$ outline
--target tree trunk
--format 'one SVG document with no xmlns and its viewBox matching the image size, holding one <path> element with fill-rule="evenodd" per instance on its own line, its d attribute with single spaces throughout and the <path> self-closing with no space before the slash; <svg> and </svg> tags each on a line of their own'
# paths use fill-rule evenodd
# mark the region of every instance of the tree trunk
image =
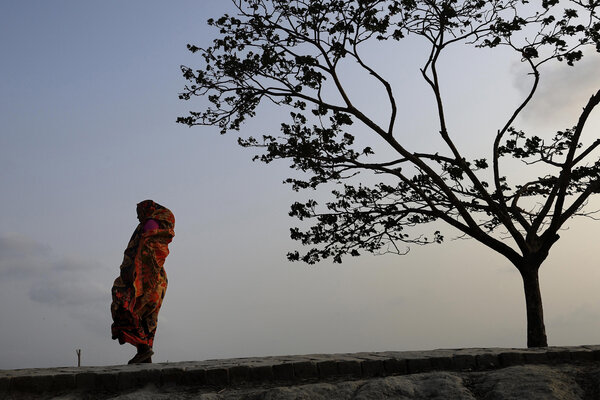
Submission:
<svg viewBox="0 0 600 400">
<path fill-rule="evenodd" d="M 548 347 L 544 322 L 542 301 L 538 276 L 538 267 L 533 267 L 530 266 L 519 269 L 523 280 L 526 303 L 527 321 L 527 348 L 538 347 Z"/>
</svg>

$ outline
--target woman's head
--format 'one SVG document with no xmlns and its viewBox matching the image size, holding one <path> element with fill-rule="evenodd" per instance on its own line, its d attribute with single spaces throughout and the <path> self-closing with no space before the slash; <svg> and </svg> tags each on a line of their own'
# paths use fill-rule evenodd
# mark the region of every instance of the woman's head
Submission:
<svg viewBox="0 0 600 400">
<path fill-rule="evenodd" d="M 136 208 L 138 220 L 143 223 L 146 219 L 150 218 L 155 211 L 164 207 L 158 204 L 151 200 L 145 200 L 139 203 L 138 203 Z"/>
<path fill-rule="evenodd" d="M 172 212 L 165 207 L 151 200 L 146 200 L 137 204 L 137 215 L 138 219 L 142 224 L 151 219 L 156 220 L 159 224 L 161 229 L 174 229 L 175 219 Z"/>
</svg>

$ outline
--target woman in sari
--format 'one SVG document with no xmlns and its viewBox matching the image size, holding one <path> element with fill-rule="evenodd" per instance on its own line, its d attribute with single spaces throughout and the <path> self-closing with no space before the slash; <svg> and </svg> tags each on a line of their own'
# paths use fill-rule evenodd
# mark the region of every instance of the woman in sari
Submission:
<svg viewBox="0 0 600 400">
<path fill-rule="evenodd" d="M 174 236 L 174 228 L 175 220 L 171 211 L 151 200 L 146 200 L 136 205 L 139 223 L 132 236 L 124 253 L 124 258 L 120 268 L 120 276 L 115 279 L 112 291 L 112 299 L 111 310 L 113 321 L 111 328 L 113 339 L 118 339 L 120 344 L 129 343 L 137 347 L 137 353 L 128 363 L 151 363 L 152 350 L 157 324 L 157 318 L 167 287 L 167 277 L 163 266 L 166 258 L 169 253 L 168 245 Z"/>
</svg>

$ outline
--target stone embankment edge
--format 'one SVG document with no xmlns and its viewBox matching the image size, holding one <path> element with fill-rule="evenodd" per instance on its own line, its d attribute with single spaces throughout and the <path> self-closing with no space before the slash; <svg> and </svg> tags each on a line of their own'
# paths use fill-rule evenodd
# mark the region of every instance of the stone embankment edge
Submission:
<svg viewBox="0 0 600 400">
<path fill-rule="evenodd" d="M 482 371 L 527 364 L 552 364 L 600 361 L 600 345 L 538 348 L 530 349 L 496 348 L 438 350 L 409 352 L 385 352 L 338 354 L 324 354 L 231 359 L 190 362 L 88 367 L 71 367 L 38 369 L 0 370 L 0 393 L 40 393 L 74 391 L 99 391 L 116 392 L 133 389 L 150 384 L 159 387 L 173 385 L 221 388 L 230 386 L 280 383 L 295 384 L 303 382 L 325 380 L 358 379 L 439 371 Z"/>
</svg>

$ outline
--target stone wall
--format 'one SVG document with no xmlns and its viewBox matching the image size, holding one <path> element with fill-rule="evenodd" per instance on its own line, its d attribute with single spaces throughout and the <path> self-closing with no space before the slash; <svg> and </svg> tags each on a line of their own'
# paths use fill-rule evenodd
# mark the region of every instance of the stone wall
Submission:
<svg viewBox="0 0 600 400">
<path fill-rule="evenodd" d="M 498 348 L 439 350 L 412 352 L 388 352 L 341 354 L 325 354 L 217 360 L 152 364 L 38 369 L 0 370 L 0 398 L 51 398 L 71 393 L 86 394 L 86 398 L 114 398 L 110 394 L 127 393 L 151 386 L 156 391 L 173 392 L 174 388 L 194 388 L 205 394 L 236 390 L 246 393 L 254 388 L 282 387 L 352 381 L 363 381 L 384 377 L 397 377 L 441 371 L 463 373 L 476 373 L 480 371 L 492 371 L 509 367 L 533 365 L 557 366 L 567 364 L 600 368 L 600 346 L 580 346 L 576 347 L 552 347 L 545 349 L 514 349 Z M 90 393 L 102 393 L 94 397 Z"/>
</svg>

